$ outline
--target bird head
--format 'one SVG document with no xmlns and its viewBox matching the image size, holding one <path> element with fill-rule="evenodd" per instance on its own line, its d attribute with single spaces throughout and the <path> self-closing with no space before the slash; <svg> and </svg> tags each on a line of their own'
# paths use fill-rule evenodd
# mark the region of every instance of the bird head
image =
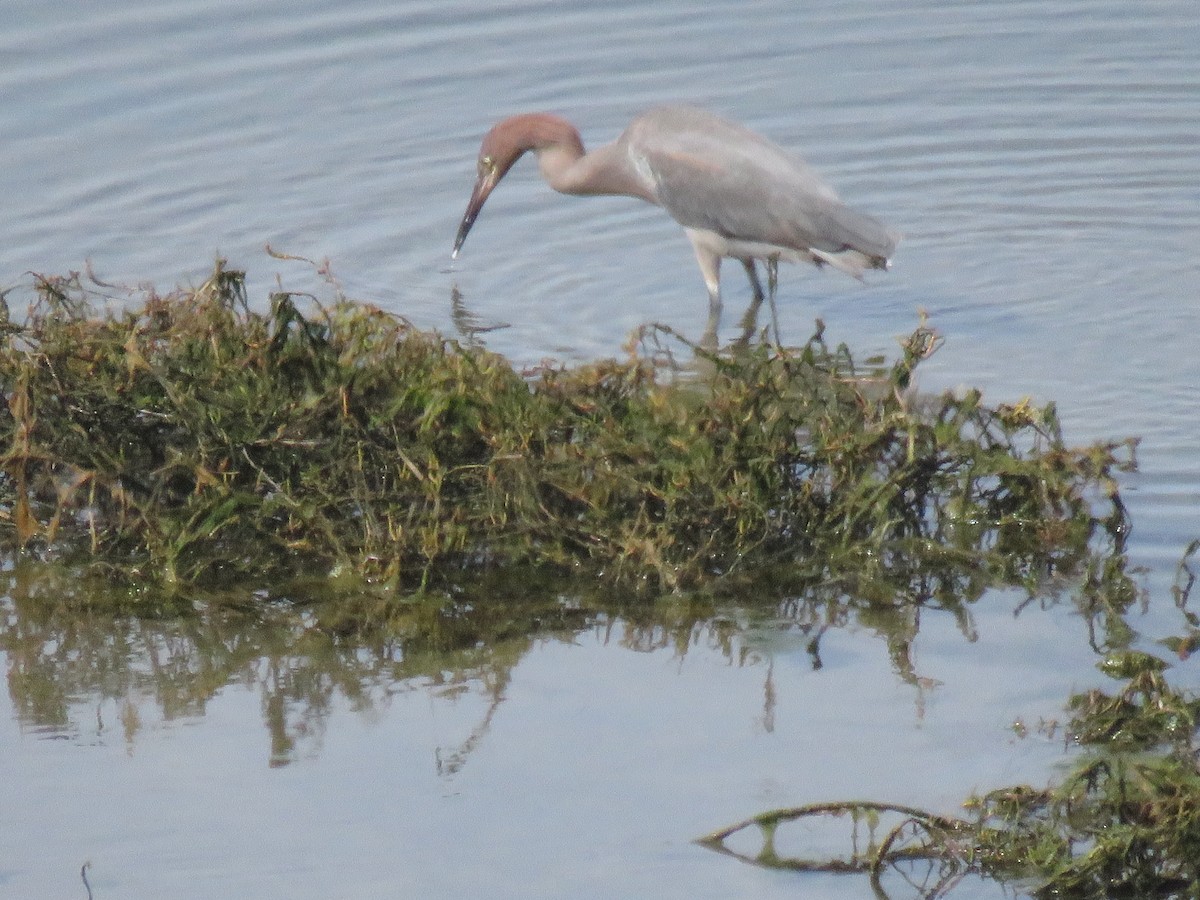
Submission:
<svg viewBox="0 0 1200 900">
<path fill-rule="evenodd" d="M 516 161 L 529 147 L 514 139 L 506 120 L 491 129 L 483 139 L 477 163 L 478 175 L 454 243 L 452 258 L 456 257 L 485 202 L 495 187 Z"/>
</svg>

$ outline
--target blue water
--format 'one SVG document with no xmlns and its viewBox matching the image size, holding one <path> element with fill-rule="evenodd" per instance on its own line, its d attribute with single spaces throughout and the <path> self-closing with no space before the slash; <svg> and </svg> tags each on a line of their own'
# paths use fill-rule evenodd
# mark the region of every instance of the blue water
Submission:
<svg viewBox="0 0 1200 900">
<path fill-rule="evenodd" d="M 171 284 L 202 280 L 218 252 L 245 269 L 260 300 L 276 282 L 327 296 L 330 289 L 303 264 L 269 259 L 263 245 L 330 263 L 344 290 L 453 336 L 462 320 L 501 326 L 482 340 L 520 362 L 618 354 L 631 328 L 660 320 L 697 339 L 706 319 L 705 293 L 686 238 L 661 211 L 629 199 L 560 197 L 543 185 L 530 161 L 517 166 L 489 202 L 457 262 L 448 253 L 473 180 L 479 138 L 497 118 L 543 108 L 573 119 L 589 145 L 612 140 L 639 109 L 669 99 L 697 103 L 739 120 L 803 154 L 847 200 L 904 232 L 892 272 L 871 274 L 865 286 L 832 272 L 784 267 L 779 304 L 783 337 L 803 340 L 818 315 L 857 352 L 891 351 L 925 308 L 947 342 L 924 372 L 922 387 L 981 386 L 991 400 L 1056 400 L 1071 439 L 1141 436 L 1140 471 L 1122 482 L 1135 524 L 1130 550 L 1153 600 L 1139 627 L 1154 636 L 1178 625 L 1165 594 L 1181 551 L 1200 531 L 1200 254 L 1200 22 L 1193 0 L 972 2 L 482 3 L 427 2 L 8 2 L 0 46 L 0 289 L 29 283 L 25 272 L 59 273 L 89 264 L 108 282 Z M 258 677 L 227 686 L 196 715 L 163 717 L 153 696 L 77 696 L 61 729 L 37 730 L 0 704 L 0 781 L 6 785 L 0 843 L 0 897 L 81 896 L 77 866 L 90 857 L 99 897 L 562 896 L 794 896 L 796 879 L 757 871 L 692 847 L 691 837 L 760 809 L 854 795 L 947 808 L 973 788 L 1047 777 L 1061 750 L 1052 741 L 1015 741 L 1005 727 L 1015 717 L 1055 716 L 1070 689 L 1096 680 L 1080 623 L 1065 612 L 1012 619 L 1012 597 L 981 606 L 976 643 L 948 623 L 925 622 L 916 649 L 922 675 L 941 683 L 921 691 L 900 680 L 869 628 L 830 634 L 824 669 L 813 673 L 801 646 L 779 645 L 739 666 L 710 646 L 633 650 L 600 635 L 529 647 L 465 767 L 439 775 L 438 748 L 459 745 L 487 713 L 486 675 L 453 696 L 419 680 L 384 683 L 368 715 L 336 690 L 324 729 L 288 767 L 270 768 Z M 747 292 L 730 266 L 724 336 L 732 334 Z M 862 881 L 805 882 L 821 896 L 863 896 Z M 762 698 L 770 659 L 779 703 L 766 729 Z M 135 740 L 114 724 L 131 703 L 140 713 Z"/>
</svg>

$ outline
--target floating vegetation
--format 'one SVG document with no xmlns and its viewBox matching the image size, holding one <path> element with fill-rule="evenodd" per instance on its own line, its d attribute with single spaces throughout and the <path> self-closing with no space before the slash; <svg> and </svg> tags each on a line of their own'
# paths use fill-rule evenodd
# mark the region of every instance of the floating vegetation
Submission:
<svg viewBox="0 0 1200 900">
<path fill-rule="evenodd" d="M 1125 681 L 1115 694 L 1092 690 L 1071 697 L 1068 733 L 1085 749 L 1059 783 L 1041 789 L 1016 784 L 967 801 L 968 815 L 957 819 L 906 807 L 867 802 L 829 803 L 763 813 L 702 838 L 702 844 L 764 866 L 796 870 L 869 873 L 877 896 L 888 896 L 882 881 L 887 872 L 900 873 L 910 888 L 918 884 L 917 897 L 942 897 L 969 875 L 981 875 L 1021 885 L 1036 897 L 1083 898 L 1120 897 L 1196 897 L 1200 886 L 1200 777 L 1195 739 L 1200 718 L 1200 699 L 1177 692 L 1164 679 L 1165 662 L 1146 653 L 1127 651 L 1105 658 L 1100 669 Z M 851 853 L 833 858 L 807 859 L 782 856 L 775 848 L 780 825 L 800 820 L 848 817 L 871 834 L 865 845 L 849 841 Z M 726 842 L 757 827 L 762 843 L 757 850 L 735 851 Z"/>
<path fill-rule="evenodd" d="M 457 573 L 513 563 L 580 571 L 655 592 L 766 578 L 780 586 L 852 579 L 856 591 L 890 596 L 919 582 L 927 595 L 976 596 L 990 579 L 1039 585 L 1089 566 L 1090 541 L 1100 532 L 1119 542 L 1126 526 L 1113 475 L 1133 455 L 1120 443 L 1071 448 L 1063 443 L 1053 406 L 986 405 L 977 392 L 925 398 L 910 391 L 914 368 L 937 346 L 937 335 L 923 325 L 907 338 L 891 367 L 864 378 L 844 347 L 830 349 L 820 332 L 797 350 L 758 346 L 731 357 L 695 352 L 706 365 L 687 377 L 670 377 L 645 358 L 518 372 L 500 356 L 422 331 L 394 315 L 338 297 L 327 305 L 276 292 L 263 313 L 247 302 L 243 275 L 220 262 L 202 286 L 165 295 L 143 289 L 106 312 L 80 277 L 37 277 L 27 313 L 6 319 L 0 351 L 0 554 L 68 561 L 120 577 L 179 585 L 342 573 L 408 588 L 453 582 Z"/>
<path fill-rule="evenodd" d="M 1063 777 L 1048 786 L 1010 785 L 967 800 L 963 817 L 946 816 L 911 807 L 870 801 L 837 801 L 763 812 L 698 839 L 699 844 L 761 866 L 795 871 L 869 874 L 875 896 L 946 897 L 969 876 L 997 879 L 1039 898 L 1097 898 L 1120 897 L 1195 898 L 1200 895 L 1200 697 L 1173 689 L 1165 676 L 1170 664 L 1155 655 L 1127 648 L 1104 655 L 1097 668 L 1123 684 L 1113 693 L 1095 689 L 1073 695 L 1066 705 L 1071 716 L 1063 735 L 1081 749 Z M 1161 642 L 1186 659 L 1196 632 L 1196 617 L 1186 607 L 1194 579 L 1190 568 L 1200 542 L 1193 542 L 1183 556 L 1173 593 L 1190 635 Z M 800 823 L 810 826 L 800 845 L 810 842 L 815 823 L 827 827 L 848 822 L 852 827 L 847 839 L 844 829 L 833 839 L 843 852 L 823 855 L 818 851 L 781 852 L 782 834 Z"/>
</svg>

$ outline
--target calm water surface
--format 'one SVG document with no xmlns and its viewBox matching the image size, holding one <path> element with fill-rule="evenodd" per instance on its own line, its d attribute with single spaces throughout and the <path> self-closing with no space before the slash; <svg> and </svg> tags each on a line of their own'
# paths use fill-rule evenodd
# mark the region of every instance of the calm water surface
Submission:
<svg viewBox="0 0 1200 900">
<path fill-rule="evenodd" d="M 661 211 L 623 198 L 561 198 L 542 184 L 531 162 L 517 167 L 489 203 L 457 263 L 448 258 L 482 133 L 501 115 L 546 108 L 575 120 L 589 145 L 611 140 L 635 112 L 663 99 L 692 101 L 741 120 L 802 153 L 852 202 L 905 232 L 894 270 L 859 284 L 835 274 L 785 267 L 780 308 L 784 338 L 804 339 L 817 315 L 858 353 L 889 352 L 925 308 L 948 342 L 925 370 L 924 387 L 981 386 L 992 400 L 1054 399 L 1074 440 L 1141 435 L 1140 470 L 1123 484 L 1135 525 L 1130 555 L 1145 567 L 1151 607 L 1135 624 L 1151 638 L 1178 627 L 1166 595 L 1182 548 L 1200 532 L 1200 21 L 1192 0 L 971 3 L 744 3 L 164 2 L 57 3 L 10 0 L 0 35 L 0 286 L 92 264 L 109 281 L 199 281 L 218 252 L 249 271 L 253 293 L 263 299 L 279 273 L 290 288 L 323 289 L 302 265 L 267 258 L 262 245 L 330 262 L 348 292 L 453 335 L 463 322 L 495 326 L 482 340 L 520 362 L 614 355 L 635 326 L 659 320 L 697 338 L 704 324 L 705 294 L 685 237 Z M 844 797 L 872 797 L 949 810 L 970 790 L 1049 777 L 1062 748 L 1047 738 L 1014 739 L 1009 722 L 1057 716 L 1069 690 L 1098 681 L 1080 621 L 1062 609 L 1011 616 L 1018 597 L 994 595 L 978 603 L 975 640 L 932 615 L 912 649 L 921 683 L 903 678 L 881 633 L 864 623 L 825 633 L 819 670 L 797 635 L 768 626 L 722 641 L 700 624 L 691 640 L 654 642 L 620 618 L 531 640 L 502 659 L 392 668 L 379 648 L 360 647 L 365 670 L 337 676 L 299 649 L 254 644 L 236 664 L 217 664 L 181 623 L 93 622 L 108 656 L 79 655 L 77 625 L 34 627 L 16 599 L 5 601 L 9 691 L 0 710 L 0 897 L 83 897 L 78 865 L 90 858 L 97 897 L 640 896 L 863 896 L 864 882 L 794 878 L 755 870 L 693 847 L 692 837 L 760 809 Z M 164 661 L 175 660 L 182 683 L 217 679 L 189 701 L 163 688 Z M 730 276 L 725 329 L 731 334 L 747 292 Z M 1194 662 L 1176 670 L 1181 682 L 1198 684 Z"/>
</svg>

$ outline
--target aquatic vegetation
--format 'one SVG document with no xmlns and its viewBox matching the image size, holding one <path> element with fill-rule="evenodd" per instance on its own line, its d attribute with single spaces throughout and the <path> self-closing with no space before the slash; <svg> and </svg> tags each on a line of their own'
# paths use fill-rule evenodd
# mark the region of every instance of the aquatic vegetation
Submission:
<svg viewBox="0 0 1200 900">
<path fill-rule="evenodd" d="M 1192 896 L 1200 877 L 1200 787 L 1195 744 L 1200 702 L 1168 685 L 1164 660 L 1134 650 L 1125 612 L 1140 598 L 1123 553 L 1128 527 L 1115 476 L 1132 462 L 1132 441 L 1067 446 L 1052 405 L 988 404 L 975 390 L 929 397 L 914 390 L 915 372 L 941 340 L 923 321 L 902 343 L 897 360 L 863 367 L 819 330 L 799 348 L 741 344 L 719 355 L 691 345 L 661 326 L 643 329 L 626 359 L 519 371 L 501 356 L 420 330 L 396 316 L 337 295 L 326 304 L 280 291 L 259 311 L 247 300 L 244 276 L 220 263 L 197 289 L 116 291 L 74 276 L 34 279 L 27 312 L 0 321 L 0 550 L 14 612 L 0 642 L 18 665 L 11 684 L 27 719 L 41 724 L 65 722 L 73 686 L 120 673 L 125 691 L 155 693 L 165 716 L 192 709 L 264 658 L 300 657 L 328 677 L 275 676 L 268 711 L 272 765 L 291 759 L 297 734 L 318 733 L 331 682 L 357 702 L 370 682 L 444 671 L 447 652 L 463 673 L 486 669 L 496 692 L 532 639 L 623 616 L 632 643 L 689 645 L 700 630 L 734 657 L 733 626 L 710 617 L 715 596 L 750 597 L 803 632 L 815 667 L 823 631 L 856 618 L 884 636 L 898 676 L 919 684 L 909 652 L 924 608 L 947 610 L 970 636 L 970 604 L 995 585 L 1020 586 L 1032 604 L 1069 596 L 1119 690 L 1073 696 L 1068 733 L 1081 748 L 1064 777 L 1044 789 L 1016 784 L 971 799 L 958 817 L 861 800 L 767 811 L 702 839 L 706 845 L 765 866 L 868 873 L 878 894 L 901 867 L 922 896 L 941 896 L 968 875 L 996 878 L 1043 896 Z M 840 859 L 793 857 L 775 841 L 791 821 L 850 820 L 855 839 Z M 1183 659 L 1196 649 L 1200 621 L 1186 609 L 1197 543 L 1180 562 L 1175 597 L 1189 631 L 1165 645 Z M 174 648 L 148 685 L 123 650 L 130 642 Z M 121 619 L 114 633 L 84 644 L 72 617 L 100 608 Z M 461 745 L 446 751 L 445 766 L 459 766 L 490 718 Z M 128 739 L 138 731 L 136 703 L 122 705 Z M 748 833 L 762 838 L 757 851 L 730 846 Z M 246 641 L 243 616 L 260 625 Z"/>
<path fill-rule="evenodd" d="M 1100 667 L 1125 681 L 1114 694 L 1097 690 L 1074 695 L 1067 706 L 1073 713 L 1067 730 L 1085 750 L 1062 780 L 1041 791 L 1022 786 L 993 791 L 968 803 L 978 843 L 974 852 L 984 873 L 1028 883 L 1038 896 L 1074 897 L 1149 896 L 1193 896 L 1200 887 L 1200 779 L 1195 742 L 1200 713 L 1200 699 L 1174 690 L 1163 675 L 1165 664 L 1156 657 L 1132 651 L 1103 660 Z"/>
<path fill-rule="evenodd" d="M 1193 898 L 1200 889 L 1200 768 L 1196 741 L 1200 722 L 1200 697 L 1174 689 L 1166 679 L 1167 662 L 1142 651 L 1124 650 L 1106 655 L 1097 666 L 1122 684 L 1114 693 L 1095 689 L 1073 695 L 1067 705 L 1070 716 L 1063 733 L 1077 749 L 1064 776 L 1039 789 L 1025 784 L 1006 786 L 966 800 L 962 817 L 940 815 L 919 809 L 869 801 L 832 802 L 764 812 L 698 839 L 701 844 L 758 865 L 797 871 L 855 872 L 869 874 L 876 896 L 888 897 L 887 875 L 902 886 L 903 895 L 935 898 L 949 895 L 969 875 L 1003 881 L 1033 896 L 1067 898 L 1138 897 Z M 849 819 L 854 829 L 843 856 L 810 858 L 782 853 L 776 848 L 780 829 L 792 822 L 832 821 Z M 1176 595 L 1190 624 L 1193 617 L 1185 608 L 1190 579 Z M 758 847 L 745 848 L 745 838 L 759 835 Z M 1181 570 L 1197 548 L 1192 544 Z M 729 842 L 740 839 L 744 846 L 734 849 Z"/>
<path fill-rule="evenodd" d="M 722 356 L 695 351 L 701 364 L 686 376 L 669 374 L 643 356 L 576 367 L 546 366 L 522 373 L 495 354 L 421 331 L 396 316 L 337 296 L 328 306 L 276 292 L 263 313 L 248 304 L 243 274 L 219 264 L 196 289 L 123 294 L 116 309 L 100 310 L 101 295 L 78 276 L 36 278 L 26 315 L 6 318 L 0 350 L 0 555 L 66 560 L 119 577 L 181 585 L 344 573 L 406 588 L 452 583 L 461 572 L 512 563 L 575 570 L 656 592 L 768 579 L 778 587 L 844 580 L 860 592 L 889 598 L 920 583 L 926 596 L 969 596 L 992 578 L 1040 585 L 1087 565 L 1096 534 L 1120 541 L 1125 519 L 1112 476 L 1131 456 L 1120 443 L 1071 448 L 1062 442 L 1053 406 L 986 405 L 977 392 L 926 398 L 910 391 L 914 371 L 939 340 L 923 323 L 906 341 L 892 365 L 863 375 L 844 347 L 829 348 L 820 332 L 796 350 L 761 346 Z"/>
</svg>

